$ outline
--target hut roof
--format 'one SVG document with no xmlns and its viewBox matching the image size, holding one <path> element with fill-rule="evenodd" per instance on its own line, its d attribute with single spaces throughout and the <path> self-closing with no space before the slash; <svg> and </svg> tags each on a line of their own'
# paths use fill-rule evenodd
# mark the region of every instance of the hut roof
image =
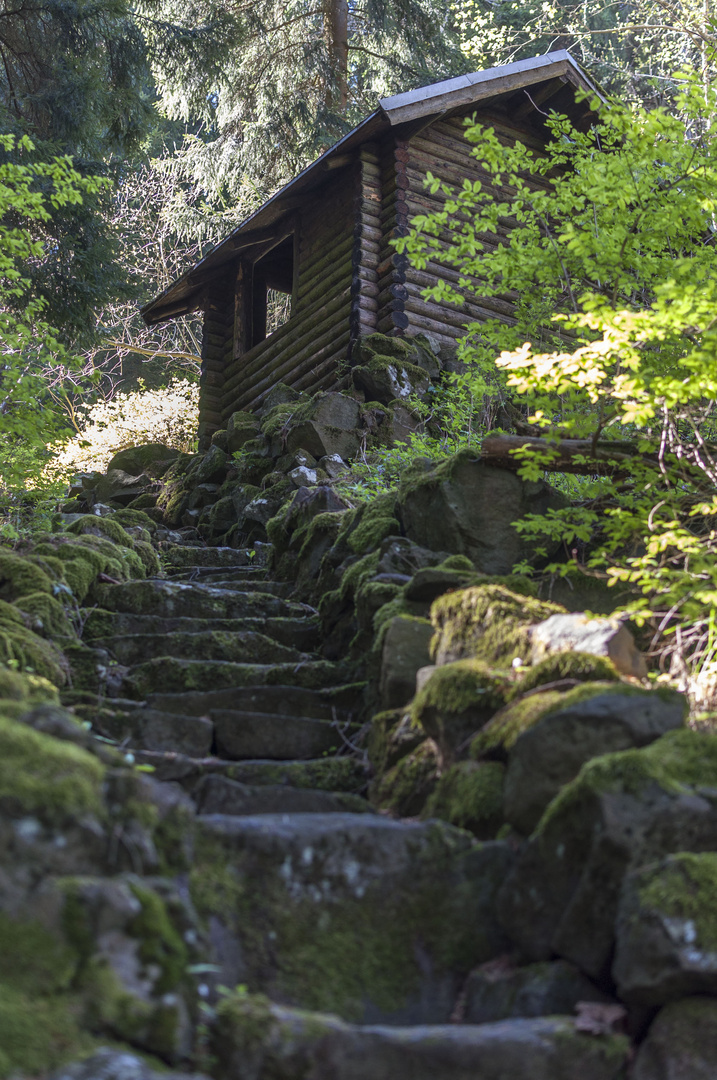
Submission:
<svg viewBox="0 0 717 1080">
<path fill-rule="evenodd" d="M 198 307 L 204 287 L 216 277 L 222 277 L 222 268 L 242 252 L 275 237 L 278 223 L 304 203 L 311 190 L 323 183 L 329 174 L 350 164 L 353 151 L 366 142 L 373 141 L 395 128 L 410 132 L 411 126 L 447 116 L 468 106 L 511 96 L 525 89 L 557 80 L 602 96 L 595 85 L 565 49 L 508 64 L 448 79 L 380 100 L 377 109 L 248 217 L 207 255 L 140 310 L 148 326 L 189 312 Z M 584 120 L 588 107 L 576 104 L 574 110 L 567 110 L 575 122 Z"/>
</svg>

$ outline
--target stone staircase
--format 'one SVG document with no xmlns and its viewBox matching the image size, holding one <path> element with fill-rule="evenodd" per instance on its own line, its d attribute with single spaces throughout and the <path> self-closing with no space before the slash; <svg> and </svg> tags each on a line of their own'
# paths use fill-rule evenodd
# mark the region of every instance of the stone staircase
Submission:
<svg viewBox="0 0 717 1080">
<path fill-rule="evenodd" d="M 374 812 L 366 798 L 367 768 L 361 746 L 365 688 L 344 663 L 324 660 L 317 611 L 292 599 L 290 584 L 274 581 L 246 550 L 167 545 L 161 550 L 167 578 L 100 585 L 84 625 L 84 641 L 106 660 L 107 696 L 93 713 L 95 733 L 118 744 L 162 781 L 182 787 L 195 819 L 193 856 L 183 886 L 206 929 L 207 966 L 197 993 L 216 1008 L 212 1050 L 219 1080 L 302 1080 L 425 1080 L 618 1080 L 627 1052 L 624 1037 L 577 1032 L 571 1017 L 509 1020 L 482 1024 L 461 1024 L 461 997 L 470 971 L 507 953 L 510 948 L 496 917 L 496 895 L 516 855 L 508 842 L 477 843 L 469 834 L 439 822 L 398 821 Z M 221 987 L 247 986 L 250 995 L 226 995 Z"/>
</svg>

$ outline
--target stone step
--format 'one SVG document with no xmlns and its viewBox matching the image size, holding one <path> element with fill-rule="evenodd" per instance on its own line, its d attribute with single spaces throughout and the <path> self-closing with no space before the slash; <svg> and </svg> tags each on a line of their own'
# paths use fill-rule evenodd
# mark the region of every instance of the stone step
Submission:
<svg viewBox="0 0 717 1080">
<path fill-rule="evenodd" d="M 199 759 L 211 753 L 214 739 L 214 725 L 209 718 L 170 713 L 153 709 L 115 710 L 105 708 L 100 710 L 88 710 L 94 733 L 113 740 L 127 749 L 159 752 L 174 751 Z"/>
<path fill-rule="evenodd" d="M 320 642 L 320 622 L 318 616 L 303 616 L 299 618 L 280 618 L 205 619 L 184 617 L 166 617 L 151 615 L 134 615 L 126 613 L 91 609 L 86 614 L 82 638 L 88 645 L 101 638 L 139 634 L 161 635 L 179 633 L 199 633 L 209 631 L 236 632 L 247 631 L 258 631 L 283 644 L 305 652 L 313 651 Z"/>
<path fill-rule="evenodd" d="M 341 685 L 345 672 L 340 664 L 322 660 L 285 664 L 257 664 L 176 659 L 171 657 L 161 657 L 149 660 L 120 674 L 111 689 L 117 696 L 144 700 L 152 693 L 181 693 L 185 691 L 203 691 L 227 689 L 239 686 L 250 687 L 268 685 L 295 686 L 315 689 Z"/>
<path fill-rule="evenodd" d="M 373 812 L 369 803 L 357 795 L 346 793 L 288 787 L 280 784 L 248 785 L 221 775 L 205 775 L 195 787 L 192 794 L 200 814 L 217 814 L 243 816 L 267 814 L 328 813 L 340 812 L 367 813 Z"/>
<path fill-rule="evenodd" d="M 448 1022 L 461 986 L 470 969 L 507 951 L 508 943 L 497 922 L 496 895 L 514 857 L 509 842 L 477 843 L 468 833 L 439 822 L 399 822 L 377 814 L 329 813 L 266 814 L 251 816 L 201 815 L 197 818 L 192 898 L 201 918 L 212 921 L 217 985 L 232 986 L 239 984 L 283 1002 L 336 1013 L 362 1022 L 415 1023 Z"/>
<path fill-rule="evenodd" d="M 216 1062 L 213 1074 L 218 1080 L 272 1080 L 276 1077 L 310 1076 L 312 1080 L 578 1080 L 616 1080 L 623 1075 L 629 1059 L 629 1041 L 624 1035 L 579 1032 L 571 1016 L 553 1016 L 476 1025 L 361 1026 L 345 1023 L 335 1017 L 288 1008 L 246 995 L 235 995 L 220 1006 L 212 1025 L 210 1045 Z"/>
<path fill-rule="evenodd" d="M 213 589 L 225 592 L 244 593 L 262 593 L 286 598 L 290 597 L 293 590 L 290 583 L 276 582 L 261 578 L 243 578 L 227 577 L 223 573 L 221 578 L 205 580 L 201 579 L 196 580 L 190 576 L 186 578 L 186 583 L 206 584 Z M 171 581 L 185 580 L 172 577 Z"/>
<path fill-rule="evenodd" d="M 167 634 L 144 634 L 138 633 L 98 638 L 92 643 L 95 647 L 107 649 L 119 663 L 129 666 L 141 663 L 151 658 L 164 657 L 197 661 L 224 661 L 234 663 L 265 664 L 272 663 L 299 663 L 311 659 L 309 655 L 289 646 L 281 644 L 271 637 L 251 630 L 239 631 L 211 630 L 191 633 L 178 631 Z"/>
<path fill-rule="evenodd" d="M 206 583 L 216 580 L 253 581 L 265 580 L 268 576 L 268 568 L 249 566 L 236 568 L 191 566 L 181 568 L 171 567 L 165 567 L 165 574 L 172 580 L 191 580 Z"/>
<path fill-rule="evenodd" d="M 359 725 L 338 724 L 332 721 L 301 717 L 271 714 L 264 712 L 252 713 L 229 710 L 211 710 L 210 715 L 214 725 L 214 734 L 217 753 L 222 757 L 234 760 L 264 758 L 274 760 L 311 759 L 326 754 L 333 754 L 348 746 L 352 736 L 356 736 L 360 729 Z"/>
<path fill-rule="evenodd" d="M 237 549 L 229 547 L 205 547 L 170 545 L 161 549 L 161 557 L 165 565 L 169 567 L 183 567 L 192 566 L 216 568 L 227 567 L 250 566 L 254 565 L 255 556 L 250 553 L 250 549 Z"/>
<path fill-rule="evenodd" d="M 305 688 L 298 685 L 237 685 L 205 692 L 161 693 L 149 694 L 146 704 L 151 708 L 199 716 L 206 715 L 215 710 L 230 710 L 257 713 L 261 712 L 344 722 L 358 715 L 361 709 L 364 684 L 358 683 L 318 689 Z"/>
<path fill-rule="evenodd" d="M 175 752 L 137 751 L 136 756 L 137 763 L 152 766 L 155 778 L 164 781 L 178 781 L 191 795 L 204 776 L 218 775 L 250 786 L 279 785 L 286 788 L 309 789 L 330 792 L 358 793 L 365 790 L 369 779 L 368 765 L 356 756 L 332 756 L 311 760 L 293 760 L 282 761 L 259 759 L 238 762 L 222 760 L 216 757 L 198 758 Z"/>
<path fill-rule="evenodd" d="M 288 601 L 264 592 L 228 591 L 190 582 L 176 582 L 159 579 L 145 579 L 114 585 L 101 585 L 95 589 L 95 598 L 99 606 L 108 610 L 142 615 L 151 614 L 167 617 L 217 618 L 272 617 L 298 617 L 316 615 L 315 610 L 307 605 Z"/>
</svg>

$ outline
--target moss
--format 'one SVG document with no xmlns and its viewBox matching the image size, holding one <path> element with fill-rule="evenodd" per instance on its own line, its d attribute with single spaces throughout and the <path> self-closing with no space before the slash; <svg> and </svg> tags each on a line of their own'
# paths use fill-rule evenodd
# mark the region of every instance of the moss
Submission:
<svg viewBox="0 0 717 1080">
<path fill-rule="evenodd" d="M 158 556 L 151 544 L 143 540 L 135 540 L 133 546 L 133 550 L 140 560 L 144 569 L 143 577 L 158 576 L 161 572 L 162 567 Z"/>
<path fill-rule="evenodd" d="M 393 618 L 398 617 L 414 618 L 418 617 L 416 611 L 425 611 L 425 607 L 420 604 L 413 603 L 404 599 L 403 590 L 399 588 L 398 594 L 396 596 L 396 586 L 390 586 L 395 595 L 387 602 L 383 604 L 375 613 L 372 620 L 374 636 L 373 651 L 380 651 L 383 645 L 383 641 Z M 381 583 L 375 583 L 379 586 L 376 591 L 382 599 L 387 592 L 386 586 Z M 429 620 L 421 619 L 422 623 Z"/>
<path fill-rule="evenodd" d="M 533 666 L 521 676 L 515 687 L 513 696 L 517 697 L 535 688 L 546 684 L 569 679 L 580 681 L 600 682 L 620 681 L 620 675 L 609 658 L 581 652 L 563 652 L 551 655 Z"/>
<path fill-rule="evenodd" d="M 328 1010 L 349 1019 L 361 1019 L 369 1002 L 385 1012 L 401 1009 L 417 994 L 424 978 L 423 957 L 429 954 L 437 972 L 463 973 L 485 939 L 485 927 L 464 917 L 475 887 L 468 880 L 474 847 L 465 836 L 447 835 L 437 823 L 426 844 L 416 849 L 404 878 L 387 890 L 384 882 L 372 880 L 360 864 L 355 870 L 364 876 L 365 888 L 340 886 L 330 898 L 317 878 L 321 899 L 295 892 L 283 871 L 263 873 L 261 863 L 254 863 L 252 855 L 212 839 L 213 846 L 198 845 L 192 896 L 206 918 L 213 914 L 239 936 L 249 989 L 270 986 L 272 997 L 281 1001 L 300 1001 L 305 1009 Z M 322 852 L 315 848 L 313 862 L 317 874 L 322 874 Z M 454 887 L 446 888 L 448 878 Z"/>
<path fill-rule="evenodd" d="M 464 571 L 474 573 L 475 568 L 472 562 L 467 556 L 459 554 L 455 554 L 448 557 L 435 567 L 434 569 L 450 571 Z"/>
<path fill-rule="evenodd" d="M 504 766 L 497 762 L 460 762 L 447 770 L 441 777 L 436 788 L 429 798 L 421 816 L 425 818 L 438 817 L 454 825 L 468 829 L 481 838 L 488 839 L 494 837 L 502 822 Z"/>
<path fill-rule="evenodd" d="M 438 709 L 446 713 L 462 713 L 477 706 L 482 709 L 498 709 L 504 704 L 510 686 L 506 678 L 479 660 L 462 660 L 437 668 L 411 705 L 411 714 L 416 722 L 421 723 L 424 712 L 429 708 Z"/>
<path fill-rule="evenodd" d="M 416 816 L 420 813 L 438 780 L 440 771 L 437 748 L 432 739 L 425 739 L 417 748 L 399 760 L 397 764 L 375 780 L 370 786 L 369 795 L 370 801 L 374 807 L 400 817 Z"/>
<path fill-rule="evenodd" d="M 517 700 L 498 712 L 473 738 L 470 745 L 470 754 L 474 759 L 500 752 L 501 756 L 511 748 L 519 736 L 538 722 L 555 707 L 559 707 L 564 697 L 559 691 L 549 691 Z"/>
<path fill-rule="evenodd" d="M 18 602 L 18 607 L 30 620 L 32 629 L 48 637 L 70 637 L 75 636 L 75 632 L 62 604 L 54 597 L 46 593 L 39 592 L 22 597 Z"/>
<path fill-rule="evenodd" d="M 339 591 L 341 598 L 344 599 L 354 595 L 362 585 L 377 573 L 379 558 L 379 551 L 373 551 L 352 564 L 343 574 Z"/>
<path fill-rule="evenodd" d="M 379 776 L 392 767 L 403 757 L 412 752 L 425 738 L 425 732 L 402 708 L 381 712 L 373 716 L 367 740 L 367 753 L 375 774 Z"/>
<path fill-rule="evenodd" d="M 53 643 L 42 638 L 26 627 L 19 611 L 13 609 L 11 605 L 5 604 L 0 611 L 0 663 L 7 667 L 36 674 L 59 686 L 64 685 L 67 680 L 67 664 L 61 652 Z M 39 594 L 49 599 L 45 594 Z"/>
<path fill-rule="evenodd" d="M 305 559 L 310 554 L 313 547 L 325 536 L 337 536 L 341 526 L 341 520 L 344 512 L 326 512 L 318 514 L 310 521 L 305 530 L 299 553 L 299 560 Z M 295 544 L 299 539 L 298 534 L 295 538 Z"/>
<path fill-rule="evenodd" d="M 87 813 L 100 814 L 102 809 L 101 786 L 105 770 L 97 759 L 76 745 L 47 736 L 21 724 L 0 717 L 0 804 L 10 813 L 35 814 L 55 823 L 58 819 L 81 816 Z"/>
<path fill-rule="evenodd" d="M 113 520 L 124 528 L 140 526 L 152 534 L 157 528 L 157 523 L 147 514 L 138 509 L 124 508 L 116 511 L 113 515 Z"/>
<path fill-rule="evenodd" d="M 567 812 L 587 794 L 616 793 L 638 794 L 651 786 L 657 785 L 666 792 L 673 793 L 703 787 L 714 789 L 717 772 L 717 733 L 683 728 L 669 732 L 645 748 L 628 750 L 604 755 L 586 763 L 576 778 L 564 787 L 545 812 L 538 828 L 542 832 L 553 818 Z"/>
<path fill-rule="evenodd" d="M 518 593 L 502 585 L 486 584 L 445 594 L 434 601 L 431 610 L 431 619 L 436 631 L 432 647 L 432 655 L 453 659 L 472 655 L 498 666 L 509 666 L 515 657 L 526 657 L 530 651 L 529 626 L 564 610 L 560 606 Z"/>
<path fill-rule="evenodd" d="M 378 548 L 385 538 L 392 535 L 400 535 L 401 531 L 400 524 L 395 515 L 395 494 L 390 493 L 380 496 L 368 503 L 361 504 L 351 521 L 352 529 L 347 538 L 349 547 L 357 554 L 373 551 Z"/>
<path fill-rule="evenodd" d="M 25 995 L 0 985 L 0 1077 L 4 1079 L 21 1075 L 44 1076 L 69 1060 L 89 1052 L 92 1044 L 88 1036 L 79 1031 L 72 1002 L 64 997 L 40 998 L 34 995 Z"/>
<path fill-rule="evenodd" d="M 102 517 L 95 515 L 84 515 L 67 528 L 67 532 L 76 536 L 89 535 L 102 536 L 115 544 L 131 548 L 133 543 L 132 538 L 117 520 L 115 514 Z"/>
<path fill-rule="evenodd" d="M 717 893 L 717 854 L 710 852 L 696 854 L 681 852 L 669 856 L 658 865 L 643 868 L 640 872 L 639 894 L 641 906 L 658 912 L 660 916 L 693 921 L 697 936 L 695 946 L 698 950 L 717 951 L 717 911 L 714 906 Z"/>
<path fill-rule="evenodd" d="M 137 884 L 130 884 L 131 890 L 141 905 L 141 911 L 131 922 L 128 927 L 129 933 L 139 941 L 138 955 L 145 967 L 156 965 L 161 973 L 154 983 L 154 992 L 158 995 L 174 990 L 184 979 L 188 963 L 188 953 L 182 938 L 172 923 L 165 904 L 157 894 Z"/>
<path fill-rule="evenodd" d="M 33 673 L 23 673 L 0 666 L 0 699 L 6 699 L 20 703 L 25 703 L 29 704 L 47 702 L 55 704 L 60 702 L 56 687 L 48 680 Z"/>
<path fill-rule="evenodd" d="M 39 592 L 52 594 L 53 588 L 53 581 L 42 569 L 31 561 L 13 553 L 1 553 L 0 558 L 0 599 L 11 603 L 24 596 Z"/>
<path fill-rule="evenodd" d="M 231 778 L 247 784 L 279 784 L 304 789 L 356 793 L 364 790 L 366 783 L 366 769 L 360 760 L 346 755 L 321 759 L 294 762 L 270 761 L 247 761 L 231 765 L 224 774 Z"/>
</svg>

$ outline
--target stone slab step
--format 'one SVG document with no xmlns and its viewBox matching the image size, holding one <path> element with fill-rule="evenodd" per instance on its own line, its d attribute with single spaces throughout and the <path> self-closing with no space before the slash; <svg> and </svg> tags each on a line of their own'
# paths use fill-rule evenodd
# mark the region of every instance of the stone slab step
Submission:
<svg viewBox="0 0 717 1080">
<path fill-rule="evenodd" d="M 560 1016 L 523 1019 L 479 1025 L 433 1025 L 402 1027 L 362 1026 L 344 1023 L 332 1016 L 318 1015 L 268 1003 L 264 1000 L 237 996 L 221 1005 L 211 1031 L 211 1048 L 217 1061 L 216 1080 L 272 1080 L 276 1077 L 309 1077 L 313 1080 L 579 1080 L 616 1080 L 624 1075 L 629 1053 L 628 1039 L 621 1035 L 595 1035 L 577 1031 L 572 1017 Z"/>
<path fill-rule="evenodd" d="M 460 987 L 471 968 L 503 953 L 509 945 L 497 922 L 496 895 L 514 857 L 508 842 L 477 843 L 469 834 L 439 822 L 400 822 L 379 815 L 338 812 L 236 816 L 214 814 L 197 816 L 193 900 L 201 916 L 212 920 L 218 985 L 245 985 L 276 1000 L 334 1012 L 365 1022 L 411 1023 L 448 1022 Z"/>
<path fill-rule="evenodd" d="M 294 685 L 239 685 L 203 692 L 167 693 L 153 693 L 148 696 L 147 704 L 153 708 L 196 715 L 206 715 L 217 709 L 244 711 L 250 713 L 267 713 L 306 717 L 315 719 L 347 721 L 360 712 L 363 684 L 353 684 L 332 686 L 325 689 L 312 689 Z"/>
<path fill-rule="evenodd" d="M 130 666 L 141 663 L 150 658 L 165 657 L 198 661 L 226 661 L 234 663 L 266 664 L 271 663 L 298 663 L 310 659 L 309 655 L 289 646 L 281 644 L 267 635 L 250 630 L 232 631 L 209 629 L 192 633 L 177 631 L 166 634 L 148 634 L 136 633 L 96 639 L 93 643 L 96 647 L 107 649 L 119 663 Z"/>
<path fill-rule="evenodd" d="M 96 713 L 93 723 L 93 731 L 133 750 L 164 751 L 175 751 L 194 757 L 200 758 L 211 753 L 215 728 L 209 718 L 167 713 L 156 710 L 140 709 L 113 712 L 109 708 Z"/>
<path fill-rule="evenodd" d="M 216 757 L 197 758 L 176 752 L 137 751 L 136 756 L 137 763 L 153 766 L 155 778 L 164 781 L 178 781 L 191 794 L 203 777 L 210 775 L 222 776 L 249 785 L 280 785 L 284 787 L 337 792 L 358 793 L 365 790 L 369 779 L 369 769 L 361 758 L 351 756 L 329 756 L 314 760 L 286 761 L 259 759 L 238 762 L 222 760 Z"/>
<path fill-rule="evenodd" d="M 341 666 L 329 661 L 311 661 L 287 664 L 253 664 L 222 661 L 198 661 L 162 657 L 149 660 L 121 674 L 112 688 L 117 697 L 145 699 L 152 693 L 180 693 L 184 691 L 207 691 L 241 686 L 248 687 L 267 685 L 296 686 L 314 689 L 339 685 L 344 681 Z"/>
<path fill-rule="evenodd" d="M 270 617 L 296 617 L 315 615 L 315 610 L 307 605 L 296 603 L 262 592 L 230 592 L 195 583 L 166 581 L 162 579 L 145 579 L 114 585 L 101 585 L 94 590 L 96 602 L 104 609 L 136 614 L 152 614 L 167 617 L 217 618 Z"/>
<path fill-rule="evenodd" d="M 172 581 L 184 581 L 189 584 L 205 584 L 215 590 L 236 593 L 260 593 L 287 598 L 291 596 L 293 589 L 291 583 L 274 581 L 264 578 L 236 577 L 234 576 L 228 577 L 224 575 L 220 577 L 207 579 L 202 578 L 196 579 L 191 575 L 185 579 L 171 578 Z"/>
<path fill-rule="evenodd" d="M 154 615 L 140 615 L 92 609 L 86 615 L 83 631 L 83 641 L 90 643 L 99 638 L 140 634 L 162 635 L 180 633 L 198 633 L 208 631 L 237 632 L 246 631 L 258 631 L 283 644 L 305 652 L 314 650 L 320 641 L 320 622 L 318 616 L 303 616 L 299 618 L 279 618 L 207 619 L 184 617 L 166 617 Z"/>
<path fill-rule="evenodd" d="M 226 710 L 211 710 L 210 715 L 214 725 L 216 751 L 220 756 L 234 760 L 264 758 L 276 760 L 309 759 L 337 752 L 347 745 L 347 739 L 358 734 L 359 726 L 339 724 L 331 721 L 264 713 L 251 713 Z"/>
<path fill-rule="evenodd" d="M 225 567 L 252 566 L 255 557 L 249 555 L 249 549 L 237 549 L 229 547 L 202 547 L 171 545 L 161 551 L 162 559 L 167 566 L 174 567 L 198 566 L 205 567 Z"/>
<path fill-rule="evenodd" d="M 248 785 L 218 774 L 203 776 L 192 792 L 199 814 L 251 815 L 274 814 L 353 812 L 351 813 L 368 813 L 373 812 L 369 803 L 358 795 L 336 792 L 288 787 L 280 784 Z"/>
</svg>

